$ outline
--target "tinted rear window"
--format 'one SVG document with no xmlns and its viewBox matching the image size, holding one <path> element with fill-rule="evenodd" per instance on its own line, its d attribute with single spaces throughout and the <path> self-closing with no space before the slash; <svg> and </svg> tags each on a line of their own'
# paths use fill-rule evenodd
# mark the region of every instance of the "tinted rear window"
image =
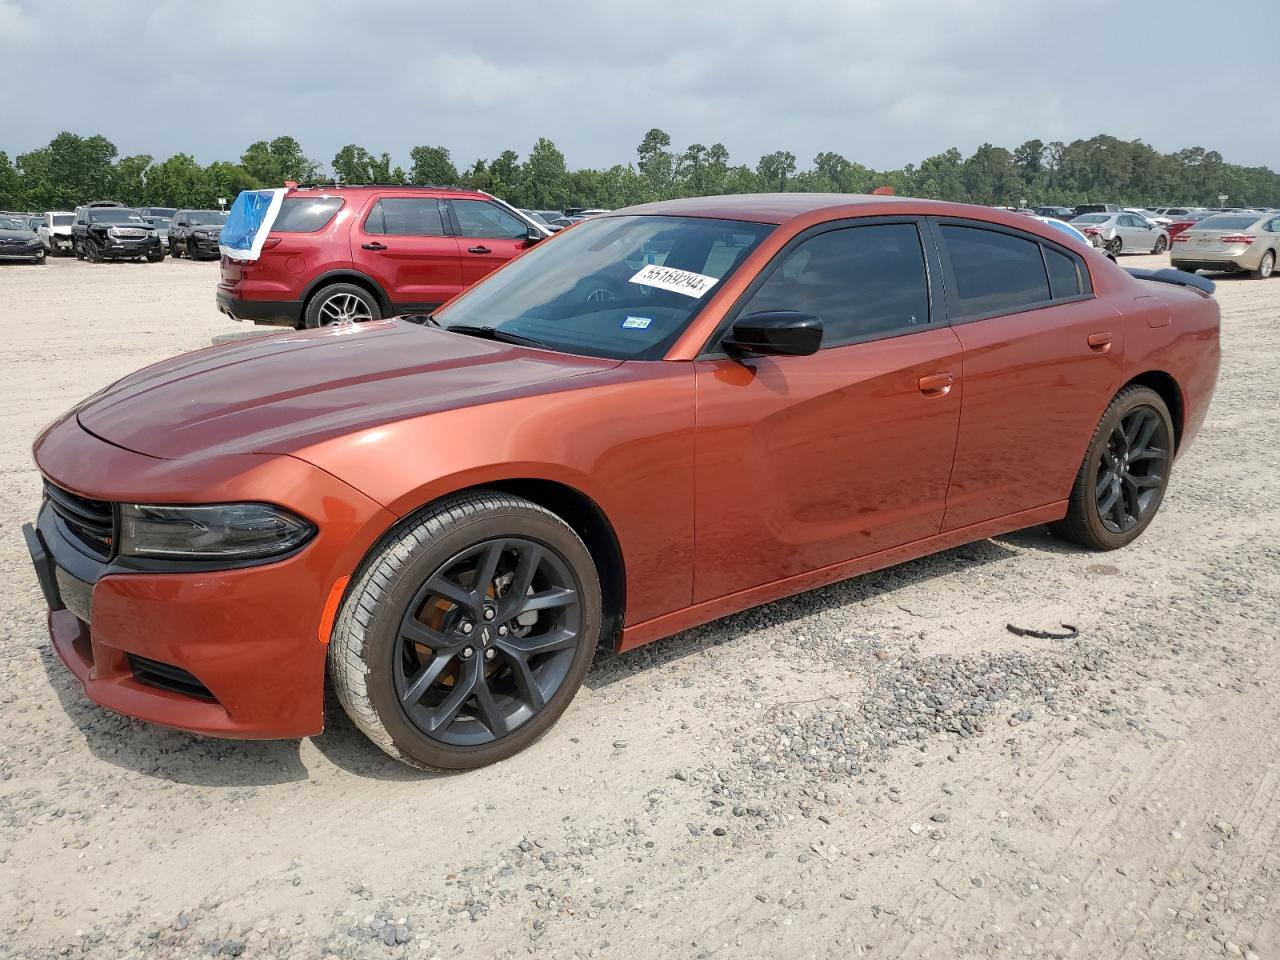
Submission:
<svg viewBox="0 0 1280 960">
<path fill-rule="evenodd" d="M 1039 243 L 995 231 L 945 224 L 941 228 L 955 281 L 960 316 L 969 317 L 1012 312 L 1049 301 L 1051 294 Z"/>
<path fill-rule="evenodd" d="M 283 200 L 280 210 L 271 232 L 304 233 L 314 233 L 325 227 L 343 205 L 343 199 L 338 197 L 291 197 Z"/>
<path fill-rule="evenodd" d="M 1256 215 L 1218 215 L 1205 218 L 1197 223 L 1197 229 L 1214 230 L 1238 230 L 1252 227 L 1260 218 Z"/>
<path fill-rule="evenodd" d="M 1044 252 L 1052 292 L 1054 299 L 1078 296 L 1084 292 L 1078 262 L 1074 257 L 1046 246 Z"/>
</svg>

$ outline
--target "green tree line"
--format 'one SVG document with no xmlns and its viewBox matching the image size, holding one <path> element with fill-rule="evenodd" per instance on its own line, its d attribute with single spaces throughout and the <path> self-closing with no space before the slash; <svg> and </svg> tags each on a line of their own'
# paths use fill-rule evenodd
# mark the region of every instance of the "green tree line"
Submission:
<svg viewBox="0 0 1280 960">
<path fill-rule="evenodd" d="M 445 146 L 416 145 L 410 152 L 407 170 L 384 152 L 377 154 L 351 143 L 336 153 L 328 170 L 307 155 L 290 135 L 251 144 L 236 161 L 217 161 L 204 166 L 184 152 L 158 161 L 146 153 L 122 157 L 108 138 L 62 132 L 47 145 L 13 157 L 0 150 L 0 209 L 39 211 L 70 208 L 93 199 L 116 199 L 132 205 L 208 207 L 245 189 L 334 180 L 345 183 L 459 184 L 489 191 L 518 206 L 541 209 L 624 206 L 635 203 L 686 196 L 769 191 L 865 192 L 887 185 L 901 195 L 994 205 L 1061 205 L 1105 201 L 1134 205 L 1217 204 L 1218 195 L 1229 195 L 1231 205 L 1280 206 L 1280 175 L 1267 168 L 1229 164 L 1219 152 L 1196 146 L 1164 155 L 1140 140 L 1124 141 L 1105 134 L 1069 143 L 1029 140 L 1012 150 L 985 143 L 966 158 L 956 147 L 896 170 L 874 170 L 831 151 L 820 152 L 804 170 L 793 153 L 780 150 L 761 157 L 753 164 L 733 164 L 725 145 L 693 143 L 683 150 L 673 149 L 670 135 L 658 128 L 648 130 L 637 147 L 635 162 L 572 170 L 552 140 L 540 137 L 523 160 L 514 148 L 459 168 Z"/>
</svg>

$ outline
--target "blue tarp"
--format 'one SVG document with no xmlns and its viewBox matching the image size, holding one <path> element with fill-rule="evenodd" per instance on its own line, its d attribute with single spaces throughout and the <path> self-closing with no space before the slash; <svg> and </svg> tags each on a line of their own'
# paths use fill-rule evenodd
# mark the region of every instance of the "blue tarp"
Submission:
<svg viewBox="0 0 1280 960">
<path fill-rule="evenodd" d="M 242 191 L 234 201 L 220 235 L 220 253 L 236 260 L 256 260 L 261 252 L 263 244 L 276 218 L 285 192 L 283 189 Z"/>
</svg>

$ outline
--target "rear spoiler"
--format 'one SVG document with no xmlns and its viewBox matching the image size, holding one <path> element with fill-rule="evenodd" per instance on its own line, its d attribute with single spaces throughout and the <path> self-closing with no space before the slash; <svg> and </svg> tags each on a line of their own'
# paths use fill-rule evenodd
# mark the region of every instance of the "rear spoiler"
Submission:
<svg viewBox="0 0 1280 960">
<path fill-rule="evenodd" d="M 1206 294 L 1213 294 L 1216 285 L 1210 280 L 1197 274 L 1170 268 L 1155 270 L 1139 268 L 1125 267 L 1126 271 L 1135 278 L 1170 284 L 1192 287 Z"/>
</svg>

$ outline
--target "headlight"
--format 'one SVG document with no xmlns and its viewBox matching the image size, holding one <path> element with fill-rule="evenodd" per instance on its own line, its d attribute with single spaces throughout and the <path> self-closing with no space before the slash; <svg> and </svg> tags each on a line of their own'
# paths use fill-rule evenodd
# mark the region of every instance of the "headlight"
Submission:
<svg viewBox="0 0 1280 960">
<path fill-rule="evenodd" d="M 120 504 L 121 530 L 119 552 L 124 556 L 195 560 L 252 560 L 287 553 L 310 538 L 316 530 L 311 524 L 279 507 L 257 503 L 200 506 L 179 506 Z"/>
</svg>

